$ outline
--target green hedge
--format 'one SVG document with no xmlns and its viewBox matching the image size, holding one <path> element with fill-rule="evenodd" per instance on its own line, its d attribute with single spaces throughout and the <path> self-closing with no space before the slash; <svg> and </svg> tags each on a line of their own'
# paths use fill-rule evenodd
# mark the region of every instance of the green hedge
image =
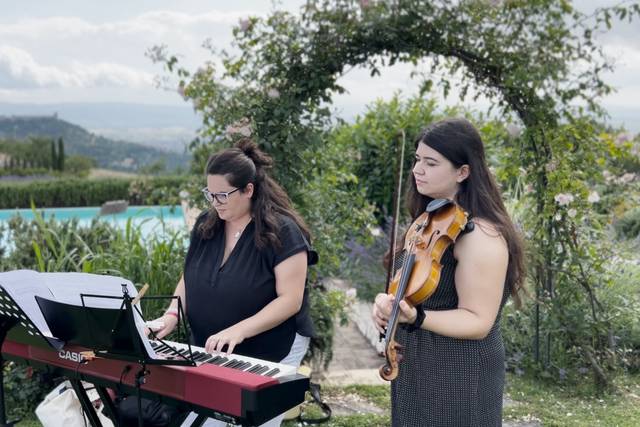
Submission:
<svg viewBox="0 0 640 427">
<path fill-rule="evenodd" d="M 127 200 L 133 205 L 161 204 L 165 203 L 178 203 L 178 194 L 181 189 L 189 186 L 190 176 L 164 176 L 163 177 L 125 178 L 112 178 L 96 180 L 78 179 L 73 178 L 67 179 L 41 180 L 26 182 L 0 182 L 0 209 L 29 208 L 32 200 L 38 208 L 54 207 L 97 206 L 109 200 Z"/>
<path fill-rule="evenodd" d="M 614 227 L 618 237 L 621 238 L 632 239 L 640 236 L 640 207 L 637 207 L 626 212 L 621 218 L 614 222 Z"/>
</svg>

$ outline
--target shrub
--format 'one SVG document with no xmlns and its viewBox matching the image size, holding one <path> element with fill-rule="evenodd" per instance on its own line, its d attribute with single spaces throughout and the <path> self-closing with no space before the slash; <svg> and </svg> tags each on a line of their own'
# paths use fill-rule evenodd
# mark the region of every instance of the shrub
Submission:
<svg viewBox="0 0 640 427">
<path fill-rule="evenodd" d="M 328 367 L 333 355 L 333 340 L 335 320 L 339 319 L 342 324 L 347 323 L 345 295 L 341 290 L 328 290 L 320 283 L 312 285 L 310 292 L 310 314 L 314 322 L 316 336 L 311 340 L 311 344 L 306 358 L 316 365 L 316 370 L 321 367 L 325 369 Z"/>
<path fill-rule="evenodd" d="M 343 277 L 351 282 L 357 291 L 357 297 L 362 300 L 372 302 L 377 294 L 385 291 L 386 270 L 383 265 L 383 259 L 384 255 L 389 248 L 389 234 L 381 232 L 379 236 L 373 236 L 367 241 L 363 242 L 356 239 L 350 239 L 347 245 L 349 251 L 343 262 Z"/>
<path fill-rule="evenodd" d="M 637 207 L 628 211 L 619 219 L 614 223 L 614 227 L 617 234 L 619 238 L 633 239 L 640 236 L 640 208 Z"/>
<path fill-rule="evenodd" d="M 177 204 L 179 200 L 179 191 L 184 188 L 189 188 L 190 176 L 164 176 L 162 177 L 144 177 L 133 179 L 115 178 L 94 180 L 71 178 L 52 180 L 41 180 L 26 182 L 0 182 L 0 208 L 9 209 L 30 207 L 32 202 L 39 208 L 54 207 L 65 207 L 98 206 L 107 201 L 120 199 L 127 200 L 133 205 Z"/>
<path fill-rule="evenodd" d="M 84 178 L 88 176 L 91 169 L 96 166 L 96 160 L 89 157 L 78 155 L 74 155 L 65 159 L 64 163 L 65 171 L 71 174 L 79 177 Z"/>
<path fill-rule="evenodd" d="M 44 398 L 47 393 L 54 385 L 52 376 L 44 371 L 38 370 L 29 366 L 19 365 L 12 362 L 6 362 L 2 368 L 4 373 L 4 395 L 6 400 L 7 416 L 11 419 L 22 418 L 35 410 L 35 408 Z"/>
<path fill-rule="evenodd" d="M 403 101 L 397 94 L 389 101 L 379 100 L 367 107 L 367 111 L 362 117 L 358 117 L 355 124 L 344 124 L 336 128 L 332 135 L 338 145 L 354 150 L 358 160 L 355 164 L 354 173 L 364 185 L 368 202 L 374 205 L 379 223 L 386 217 L 392 216 L 392 210 L 398 152 L 404 138 L 405 150 L 403 160 L 405 178 L 410 173 L 414 157 L 414 141 L 420 130 L 440 116 L 435 113 L 435 100 L 426 100 L 419 96 Z"/>
</svg>

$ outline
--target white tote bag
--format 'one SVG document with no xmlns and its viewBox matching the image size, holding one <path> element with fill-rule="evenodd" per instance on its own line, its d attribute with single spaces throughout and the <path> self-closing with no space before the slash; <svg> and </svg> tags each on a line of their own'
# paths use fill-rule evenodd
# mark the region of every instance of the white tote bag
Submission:
<svg viewBox="0 0 640 427">
<path fill-rule="evenodd" d="M 80 403 L 69 381 L 64 381 L 51 391 L 37 407 L 35 411 L 37 417 L 44 427 L 85 427 L 90 425 L 88 419 L 85 415 Z M 104 427 L 113 427 L 112 421 L 101 412 L 102 405 L 95 390 L 87 390 L 88 397 L 93 402 L 99 401 L 100 405 L 96 412 L 100 421 Z M 91 384 L 82 382 L 85 389 L 93 387 Z"/>
</svg>

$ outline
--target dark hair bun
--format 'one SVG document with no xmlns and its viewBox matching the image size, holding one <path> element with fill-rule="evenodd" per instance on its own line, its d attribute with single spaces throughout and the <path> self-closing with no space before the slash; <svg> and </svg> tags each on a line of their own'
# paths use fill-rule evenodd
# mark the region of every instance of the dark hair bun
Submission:
<svg viewBox="0 0 640 427">
<path fill-rule="evenodd" d="M 257 168 L 268 168 L 273 165 L 273 161 L 271 157 L 267 154 L 260 150 L 258 146 L 254 141 L 249 138 L 243 138 L 237 142 L 235 146 L 242 151 L 245 155 L 251 159 Z"/>
</svg>

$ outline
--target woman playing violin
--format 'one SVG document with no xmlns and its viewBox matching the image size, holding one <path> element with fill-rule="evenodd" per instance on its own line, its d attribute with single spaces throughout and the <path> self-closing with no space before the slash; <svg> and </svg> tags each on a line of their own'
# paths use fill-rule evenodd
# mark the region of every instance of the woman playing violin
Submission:
<svg viewBox="0 0 640 427">
<path fill-rule="evenodd" d="M 499 325 L 501 309 L 511 294 L 516 300 L 524 275 L 522 243 L 501 199 L 500 192 L 486 164 L 482 140 L 473 125 L 465 119 L 453 118 L 437 122 L 424 129 L 416 140 L 415 163 L 408 184 L 407 205 L 413 220 L 422 214 L 429 202 L 435 199 L 451 199 L 469 214 L 469 222 L 473 224 L 443 253 L 439 284 L 433 294 L 416 308 L 404 301 L 399 302 L 400 314 L 395 339 L 401 347 L 402 358 L 398 375 L 391 385 L 393 426 L 502 426 L 502 398 L 504 382 L 504 350 Z M 380 293 L 375 300 L 372 317 L 379 331 L 383 333 L 388 323 L 395 295 Z"/>
</svg>

